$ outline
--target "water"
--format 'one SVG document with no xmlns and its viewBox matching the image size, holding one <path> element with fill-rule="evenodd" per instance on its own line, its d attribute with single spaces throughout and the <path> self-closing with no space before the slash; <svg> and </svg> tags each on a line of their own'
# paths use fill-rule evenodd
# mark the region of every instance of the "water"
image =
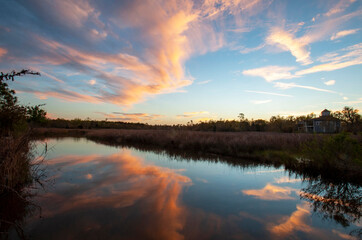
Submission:
<svg viewBox="0 0 362 240">
<path fill-rule="evenodd" d="M 361 188 L 348 184 L 340 191 L 336 186 L 320 181 L 309 181 L 288 173 L 282 168 L 264 167 L 239 167 L 220 162 L 202 161 L 189 161 L 180 158 L 176 159 L 168 156 L 129 148 L 119 148 L 102 145 L 82 139 L 66 139 L 58 140 L 47 140 L 48 147 L 53 146 L 48 153 L 46 161 L 46 172 L 49 179 L 44 190 L 38 190 L 32 201 L 41 208 L 41 219 L 38 211 L 27 217 L 23 227 L 26 236 L 35 239 L 352 239 L 361 228 L 360 216 L 361 208 Z M 10 235 L 13 239 L 18 237 L 14 230 Z M 347 195 L 340 194 L 347 189 Z M 336 220 L 330 219 L 332 215 Z"/>
</svg>

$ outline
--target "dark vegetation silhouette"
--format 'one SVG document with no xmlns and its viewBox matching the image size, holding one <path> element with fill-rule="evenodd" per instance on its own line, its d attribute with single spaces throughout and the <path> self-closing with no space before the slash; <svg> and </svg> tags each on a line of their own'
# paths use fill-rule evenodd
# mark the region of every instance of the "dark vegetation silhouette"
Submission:
<svg viewBox="0 0 362 240">
<path fill-rule="evenodd" d="M 361 208 L 362 204 L 361 185 L 358 185 L 347 182 L 323 179 L 321 178 L 315 179 L 307 179 L 307 186 L 301 189 L 300 194 L 301 199 L 306 200 L 310 205 L 314 212 L 321 216 L 325 220 L 329 220 L 334 221 L 344 227 L 348 227 L 352 224 L 358 224 L 362 216 Z M 355 236 L 360 239 L 362 236 L 362 228 L 357 228 L 350 231 L 350 235 Z"/>
<path fill-rule="evenodd" d="M 201 121 L 195 124 L 191 119 L 187 124 L 167 125 L 151 125 L 142 123 L 122 122 L 123 121 L 92 120 L 88 118 L 83 120 L 78 118 L 72 120 L 68 120 L 60 118 L 54 119 L 48 119 L 42 122 L 37 126 L 41 127 L 54 128 L 79 129 L 135 129 L 158 130 L 181 130 L 198 131 L 221 132 L 271 132 L 294 133 L 300 132 L 298 125 L 299 122 L 315 118 L 316 114 L 312 113 L 307 115 L 299 116 L 290 116 L 286 117 L 278 115 L 270 117 L 269 121 L 261 119 L 251 119 L 245 118 L 245 114 L 241 113 L 238 116 L 239 120 L 217 120 Z M 358 112 L 358 110 L 346 106 L 343 110 L 333 113 L 333 116 L 341 120 L 342 125 L 341 128 L 342 131 L 352 132 L 355 134 L 362 131 L 361 116 Z"/>
<path fill-rule="evenodd" d="M 31 125 L 40 123 L 46 119 L 46 112 L 41 107 L 41 105 L 35 106 L 26 106 L 19 104 L 18 99 L 15 94 L 15 91 L 9 88 L 7 81 L 14 81 L 14 78 L 26 75 L 40 75 L 39 73 L 28 70 L 22 70 L 19 72 L 13 71 L 9 73 L 5 73 L 1 72 L 0 77 L 0 170 L 0 238 L 8 239 L 8 231 L 14 227 L 20 238 L 24 238 L 21 226 L 24 219 L 30 212 L 31 205 L 30 198 L 31 196 L 29 186 L 36 182 L 41 184 L 41 180 L 44 176 L 40 166 L 42 160 L 42 156 L 35 156 L 33 151 L 34 146 L 31 140 Z"/>
</svg>

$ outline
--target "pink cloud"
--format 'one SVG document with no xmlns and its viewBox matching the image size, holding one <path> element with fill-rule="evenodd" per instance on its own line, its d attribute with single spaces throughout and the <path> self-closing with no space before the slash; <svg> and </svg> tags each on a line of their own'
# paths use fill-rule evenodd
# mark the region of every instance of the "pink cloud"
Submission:
<svg viewBox="0 0 362 240">
<path fill-rule="evenodd" d="M 77 181 L 77 191 L 71 188 L 67 188 L 67 195 L 65 200 L 64 195 L 52 190 L 40 199 L 42 205 L 47 206 L 43 211 L 43 216 L 56 218 L 65 214 L 70 214 L 75 211 L 81 209 L 101 209 L 105 207 L 111 208 L 114 213 L 122 216 L 119 221 L 125 220 L 129 226 L 133 226 L 129 230 L 133 236 L 137 236 L 141 239 L 148 239 L 156 236 L 160 239 L 184 239 L 182 231 L 186 223 L 187 208 L 183 205 L 180 198 L 183 188 L 192 184 L 191 179 L 180 174 L 180 170 L 176 170 L 150 165 L 146 165 L 142 159 L 134 156 L 128 151 L 121 151 L 119 153 L 107 156 L 92 155 L 84 156 L 70 156 L 49 159 L 48 163 L 50 167 L 56 167 L 60 164 L 64 170 L 71 170 L 75 166 L 81 167 L 88 164 L 94 166 L 94 169 L 108 169 L 105 171 L 94 171 L 78 177 L 92 181 L 92 184 L 81 181 Z M 142 214 L 145 217 L 134 219 L 123 217 L 131 214 L 135 206 L 138 214 Z M 82 221 L 75 221 L 76 229 L 83 224 L 76 225 Z M 69 228 L 67 233 L 72 235 L 73 228 Z M 137 230 L 142 226 L 142 231 Z M 58 177 L 65 177 L 60 174 Z"/>
<path fill-rule="evenodd" d="M 26 90 L 22 90 L 22 92 L 26 92 L 33 93 L 37 98 L 42 99 L 47 99 L 50 97 L 62 99 L 62 100 L 72 102 L 84 102 L 97 103 L 101 103 L 101 99 L 99 97 L 86 94 L 82 94 L 77 92 L 68 90 L 52 91 L 40 91 Z"/>
<path fill-rule="evenodd" d="M 340 13 L 346 10 L 352 3 L 356 1 L 357 0 L 341 0 L 335 5 L 326 13 L 324 15 L 328 17 L 332 16 L 332 15 Z"/>
<path fill-rule="evenodd" d="M 0 58 L 7 54 L 8 51 L 4 48 L 0 48 Z M 1 58 L 0 60 L 1 62 Z"/>
<path fill-rule="evenodd" d="M 164 117 L 164 115 L 157 114 L 139 113 L 130 113 L 116 112 L 110 113 L 98 112 L 94 112 L 105 116 L 108 120 L 115 121 L 119 121 L 138 122 L 143 122 L 145 121 L 156 120 L 160 118 Z"/>
<path fill-rule="evenodd" d="M 278 28 L 274 28 L 269 35 L 266 40 L 268 44 L 272 45 L 276 45 L 280 47 L 282 49 L 288 51 L 290 51 L 292 55 L 296 58 L 296 61 L 301 63 L 303 65 L 307 65 L 313 63 L 313 62 L 310 57 L 310 53 L 307 49 L 306 42 L 305 42 L 301 39 L 295 38 L 294 35 L 282 29 Z"/>
<path fill-rule="evenodd" d="M 291 193 L 296 191 L 297 190 L 287 187 L 281 187 L 273 185 L 269 183 L 262 189 L 258 189 L 242 190 L 242 193 L 246 195 L 252 196 L 259 199 L 266 200 L 286 200 L 295 199 L 295 198 L 289 195 L 293 194 Z"/>
<path fill-rule="evenodd" d="M 285 238 L 288 236 L 295 234 L 296 231 L 301 231 L 305 233 L 311 234 L 312 233 L 318 234 L 318 230 L 312 227 L 311 227 L 309 222 L 308 221 L 311 214 L 310 210 L 307 203 L 302 203 L 304 204 L 297 205 L 297 210 L 295 211 L 283 222 L 278 225 L 271 224 L 269 228 L 270 232 L 279 237 Z"/>
<path fill-rule="evenodd" d="M 340 31 L 335 34 L 329 39 L 334 40 L 335 40 L 343 37 L 357 33 L 360 30 L 358 29 L 349 29 L 351 30 L 346 30 Z"/>
</svg>

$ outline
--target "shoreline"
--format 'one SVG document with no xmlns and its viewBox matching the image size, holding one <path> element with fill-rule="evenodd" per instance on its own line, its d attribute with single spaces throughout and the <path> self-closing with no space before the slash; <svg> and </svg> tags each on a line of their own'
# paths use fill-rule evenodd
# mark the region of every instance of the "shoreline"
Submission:
<svg viewBox="0 0 362 240">
<path fill-rule="evenodd" d="M 33 129 L 33 138 L 39 140 L 50 138 L 62 138 L 66 137 L 85 138 L 94 142 L 107 145 L 116 146 L 133 147 L 141 150 L 165 153 L 174 157 L 181 157 L 194 160 L 206 159 L 226 162 L 234 165 L 267 165 L 277 167 L 284 166 L 285 169 L 300 175 L 316 179 L 320 177 L 326 179 L 339 182 L 344 181 L 356 183 L 362 185 L 360 178 L 362 171 L 360 164 L 345 164 L 347 163 L 336 164 L 331 160 L 327 160 L 326 164 L 317 163 L 306 158 L 302 154 L 306 145 L 311 142 L 326 142 L 335 135 L 318 135 L 302 133 L 246 132 L 231 133 L 229 132 L 201 132 L 178 130 L 130 130 L 108 129 L 65 129 L 43 128 Z"/>
</svg>

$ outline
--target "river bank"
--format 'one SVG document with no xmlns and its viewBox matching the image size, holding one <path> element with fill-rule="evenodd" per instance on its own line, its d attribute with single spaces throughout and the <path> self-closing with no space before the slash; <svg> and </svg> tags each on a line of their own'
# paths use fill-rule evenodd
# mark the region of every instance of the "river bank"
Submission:
<svg viewBox="0 0 362 240">
<path fill-rule="evenodd" d="M 282 166 L 299 174 L 308 173 L 311 177 L 339 178 L 358 183 L 362 182 L 360 178 L 362 172 L 361 161 L 361 137 L 345 135 L 318 135 L 299 133 L 248 132 L 235 133 L 164 130 L 126 130 L 106 129 L 98 130 L 38 128 L 33 131 L 34 138 L 38 139 L 72 137 L 83 137 L 89 140 L 113 146 L 129 146 L 145 150 L 164 152 L 170 155 L 186 157 L 190 159 L 205 158 L 225 161 L 235 164 L 243 164 L 247 162 L 255 164 L 269 164 L 275 166 Z"/>
</svg>

